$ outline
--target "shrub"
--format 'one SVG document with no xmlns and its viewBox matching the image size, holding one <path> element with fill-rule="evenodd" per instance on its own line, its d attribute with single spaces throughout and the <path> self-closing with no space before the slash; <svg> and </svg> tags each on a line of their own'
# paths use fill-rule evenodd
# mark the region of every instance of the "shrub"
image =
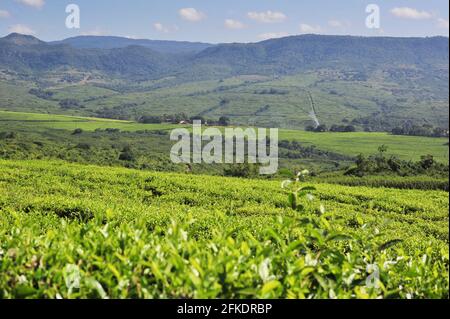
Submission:
<svg viewBox="0 0 450 319">
<path fill-rule="evenodd" d="M 64 109 L 79 108 L 83 107 L 82 106 L 77 100 L 73 99 L 64 99 L 59 102 L 60 107 Z"/>
<path fill-rule="evenodd" d="M 86 143 L 80 143 L 75 147 L 82 150 L 89 150 L 91 148 L 90 144 Z"/>
<path fill-rule="evenodd" d="M 139 120 L 140 123 L 149 124 L 159 124 L 163 122 L 163 119 L 159 116 L 142 116 Z"/>
<path fill-rule="evenodd" d="M 17 133 L 15 132 L 0 132 L 0 138 L 3 139 L 15 139 L 17 137 Z"/>
<path fill-rule="evenodd" d="M 244 163 L 242 164 L 232 164 L 227 167 L 224 168 L 224 176 L 234 177 L 247 178 L 253 177 L 257 175 L 257 165 L 253 164 Z"/>
<path fill-rule="evenodd" d="M 122 149 L 122 150 L 119 156 L 119 160 L 123 161 L 127 161 L 130 162 L 135 160 L 135 158 L 130 146 L 128 145 Z"/>
<path fill-rule="evenodd" d="M 78 135 L 83 133 L 83 130 L 80 128 L 75 129 L 72 133 L 72 135 Z"/>
<path fill-rule="evenodd" d="M 229 126 L 230 122 L 230 119 L 227 117 L 223 116 L 219 118 L 218 124 L 222 126 Z"/>
</svg>

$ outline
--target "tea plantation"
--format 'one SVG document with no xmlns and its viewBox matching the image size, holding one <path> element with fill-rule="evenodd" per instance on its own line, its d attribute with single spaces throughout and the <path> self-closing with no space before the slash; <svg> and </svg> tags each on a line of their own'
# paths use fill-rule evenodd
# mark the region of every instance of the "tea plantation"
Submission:
<svg viewBox="0 0 450 319">
<path fill-rule="evenodd" d="M 287 192 L 280 187 L 281 181 L 250 180 L 186 174 L 143 172 L 122 168 L 111 168 L 66 163 L 61 161 L 16 161 L 0 160 L 0 298 L 448 298 L 449 284 L 449 232 L 448 193 L 443 191 L 408 190 L 343 186 L 311 182 L 304 185 L 316 187 L 300 212 L 290 209 Z"/>
</svg>

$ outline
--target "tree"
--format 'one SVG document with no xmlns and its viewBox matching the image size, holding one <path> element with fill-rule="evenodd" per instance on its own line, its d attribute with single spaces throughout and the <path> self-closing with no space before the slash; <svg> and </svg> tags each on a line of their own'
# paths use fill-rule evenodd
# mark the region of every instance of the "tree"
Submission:
<svg viewBox="0 0 450 319">
<path fill-rule="evenodd" d="M 74 99 L 64 99 L 59 102 L 60 107 L 64 109 L 79 108 L 81 108 L 80 102 Z"/>
<path fill-rule="evenodd" d="M 394 172 L 399 172 L 402 166 L 401 162 L 397 157 L 393 156 L 391 156 L 387 162 L 390 169 Z"/>
<path fill-rule="evenodd" d="M 200 122 L 204 124 L 205 122 L 206 124 L 206 121 L 204 117 L 200 116 L 194 116 L 190 118 L 190 120 L 191 122 L 196 121 L 202 121 Z"/>
<path fill-rule="evenodd" d="M 371 171 L 370 159 L 369 161 L 363 154 L 360 154 L 357 156 L 356 163 L 358 171 L 362 173 L 369 172 Z"/>
<path fill-rule="evenodd" d="M 392 134 L 395 135 L 404 135 L 404 129 L 400 127 L 396 127 L 392 130 Z"/>
<path fill-rule="evenodd" d="M 351 125 L 347 125 L 346 127 L 345 125 L 344 131 L 347 132 L 356 132 L 356 130 L 355 126 Z"/>
<path fill-rule="evenodd" d="M 388 150 L 388 146 L 384 144 L 379 147 L 378 148 L 378 152 L 381 154 L 383 154 L 387 152 Z"/>
<path fill-rule="evenodd" d="M 355 126 L 351 125 L 337 125 L 335 124 L 331 126 L 330 131 L 333 132 L 355 132 L 356 130 Z"/>
<path fill-rule="evenodd" d="M 315 132 L 326 132 L 328 131 L 328 127 L 324 124 L 322 124 L 318 126 L 315 130 Z"/>
<path fill-rule="evenodd" d="M 449 132 L 448 130 L 443 128 L 437 127 L 438 128 L 434 128 L 433 132 L 433 136 L 436 137 L 449 137 Z"/>
<path fill-rule="evenodd" d="M 133 161 L 134 159 L 134 155 L 132 151 L 130 146 L 128 145 L 126 145 L 122 150 L 119 156 L 119 160 L 124 161 Z"/>
<path fill-rule="evenodd" d="M 431 155 L 423 155 L 425 156 L 421 156 L 421 159 L 420 164 L 423 169 L 427 170 L 431 168 L 434 164 L 434 157 Z"/>
<path fill-rule="evenodd" d="M 223 116 L 219 118 L 219 125 L 224 126 L 229 126 L 230 122 L 230 119 L 227 117 Z"/>
<path fill-rule="evenodd" d="M 140 123 L 149 124 L 158 124 L 162 123 L 162 118 L 158 116 L 142 116 L 139 120 Z"/>
<path fill-rule="evenodd" d="M 331 126 L 330 131 L 333 132 L 339 132 L 340 130 L 340 126 L 339 126 L 335 124 Z"/>
</svg>

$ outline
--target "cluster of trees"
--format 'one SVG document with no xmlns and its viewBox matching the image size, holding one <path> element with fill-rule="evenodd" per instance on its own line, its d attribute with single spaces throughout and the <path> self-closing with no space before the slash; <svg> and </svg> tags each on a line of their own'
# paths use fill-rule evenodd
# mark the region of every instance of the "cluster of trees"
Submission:
<svg viewBox="0 0 450 319">
<path fill-rule="evenodd" d="M 348 175 L 353 175 L 361 177 L 367 175 L 374 175 L 386 173 L 393 173 L 402 176 L 428 175 L 433 176 L 447 176 L 449 171 L 448 165 L 436 162 L 432 155 L 422 155 L 420 161 L 416 162 L 410 161 L 405 161 L 400 159 L 395 156 L 387 156 L 387 151 L 388 149 L 384 144 L 378 148 L 378 153 L 367 157 L 361 154 L 357 157 L 355 162 L 356 166 L 349 169 L 345 174 Z"/>
<path fill-rule="evenodd" d="M 330 132 L 356 132 L 356 127 L 352 125 L 332 125 L 330 129 Z"/>
<path fill-rule="evenodd" d="M 183 113 L 178 113 L 180 114 L 157 116 L 141 116 L 138 120 L 138 122 L 148 124 L 173 123 L 171 124 L 187 123 L 185 124 L 192 123 L 197 120 L 202 122 L 204 124 L 222 126 L 229 126 L 231 122 L 229 118 L 225 116 L 220 117 L 218 120 L 208 119 L 201 116 L 195 116 L 189 117 Z"/>
<path fill-rule="evenodd" d="M 156 124 L 163 123 L 164 119 L 160 116 L 143 116 L 138 119 L 138 122 L 148 124 Z"/>
<path fill-rule="evenodd" d="M 265 89 L 258 91 L 254 91 L 254 94 L 267 95 L 285 95 L 289 94 L 289 91 L 285 90 L 275 89 L 276 88 L 273 88 L 269 89 Z"/>
<path fill-rule="evenodd" d="M 80 128 L 76 128 L 72 133 L 72 135 L 78 135 L 83 133 L 83 130 Z"/>
<path fill-rule="evenodd" d="M 338 161 L 345 160 L 351 161 L 351 157 L 319 149 L 313 145 L 303 146 L 297 141 L 283 140 L 279 142 L 280 154 L 281 158 L 295 159 L 316 158 Z"/>
<path fill-rule="evenodd" d="M 97 133 L 101 133 L 104 132 L 109 134 L 116 133 L 120 133 L 121 131 L 120 129 L 116 128 L 108 128 L 102 129 L 98 128 L 93 132 Z M 79 135 L 84 133 L 83 129 L 79 128 L 77 128 L 72 131 L 72 135 Z"/>
<path fill-rule="evenodd" d="M 353 125 L 358 126 L 362 126 L 366 132 L 387 132 L 397 125 L 398 125 L 398 120 L 387 117 L 380 112 L 375 112 L 369 116 L 356 118 L 349 122 Z"/>
<path fill-rule="evenodd" d="M 316 127 L 312 126 L 307 126 L 306 129 L 307 131 L 316 132 L 356 132 L 356 127 L 352 125 L 332 125 L 329 129 L 327 125 L 323 124 L 320 125 Z"/>
<path fill-rule="evenodd" d="M 421 126 L 417 125 L 412 125 L 406 122 L 403 126 L 399 127 L 395 127 L 392 131 L 392 135 L 404 135 L 415 136 L 438 137 L 449 137 L 449 130 L 444 128 L 439 127 L 435 127 L 429 124 L 425 124 Z"/>
<path fill-rule="evenodd" d="M 95 110 L 96 116 L 96 117 L 103 118 L 113 119 L 124 120 L 130 120 L 129 110 L 128 110 L 120 105 L 121 106 L 116 106 L 112 108 L 110 108 L 104 107 L 98 110 Z"/>
<path fill-rule="evenodd" d="M 84 106 L 80 104 L 80 103 L 78 100 L 74 99 L 64 99 L 59 102 L 60 107 L 64 109 L 71 109 L 84 108 Z"/>
<path fill-rule="evenodd" d="M 39 98 L 47 100 L 52 100 L 54 93 L 50 91 L 45 91 L 41 89 L 40 89 L 33 88 L 29 90 L 29 94 L 33 95 Z"/>
<path fill-rule="evenodd" d="M 241 163 L 243 164 L 238 164 L 230 165 L 226 166 L 223 170 L 223 175 L 229 177 L 247 178 L 251 178 L 258 177 L 259 167 L 259 165 L 257 164 Z"/>
<path fill-rule="evenodd" d="M 121 131 L 120 129 L 116 128 L 110 128 L 102 129 L 98 128 L 93 132 L 98 133 L 100 133 L 105 132 L 109 134 L 120 133 Z"/>
<path fill-rule="evenodd" d="M 170 123 L 174 124 L 178 124 L 182 122 L 189 122 L 190 118 L 187 114 L 183 112 L 184 113 L 168 114 L 164 114 L 161 116 L 155 115 L 144 115 L 137 119 L 139 123 L 151 124 Z"/>
</svg>

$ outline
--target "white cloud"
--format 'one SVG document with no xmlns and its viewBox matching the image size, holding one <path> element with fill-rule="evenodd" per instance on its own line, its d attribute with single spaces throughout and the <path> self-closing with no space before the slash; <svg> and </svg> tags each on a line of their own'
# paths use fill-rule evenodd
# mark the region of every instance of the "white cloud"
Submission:
<svg viewBox="0 0 450 319">
<path fill-rule="evenodd" d="M 300 32 L 303 33 L 313 34 L 316 33 L 320 33 L 322 30 L 320 26 L 314 26 L 307 24 L 300 24 Z"/>
<path fill-rule="evenodd" d="M 271 39 L 285 37 L 289 36 L 289 33 L 285 32 L 268 32 L 270 33 L 265 33 L 258 35 L 258 38 L 262 40 L 266 40 Z"/>
<path fill-rule="evenodd" d="M 157 30 L 159 32 L 165 33 L 169 33 L 170 31 L 169 29 L 162 24 L 158 22 L 153 24 L 155 30 Z"/>
<path fill-rule="evenodd" d="M 392 9 L 391 12 L 394 16 L 401 18 L 412 19 L 418 20 L 425 19 L 429 19 L 433 17 L 433 14 L 429 12 L 425 11 L 420 11 L 416 9 L 407 7 L 399 7 Z"/>
<path fill-rule="evenodd" d="M 173 32 L 178 31 L 179 27 L 175 25 L 171 27 L 170 26 L 166 26 L 159 22 L 157 22 L 153 24 L 154 29 L 159 32 L 164 33 L 169 33 Z"/>
<path fill-rule="evenodd" d="M 18 2 L 32 7 L 39 8 L 43 7 L 45 4 L 45 0 L 15 0 Z"/>
<path fill-rule="evenodd" d="M 4 10 L 0 10 L 0 18 L 6 18 L 10 17 L 10 13 L 8 11 Z"/>
<path fill-rule="evenodd" d="M 35 35 L 36 33 L 34 30 L 29 27 L 25 25 L 19 24 L 15 24 L 17 25 L 13 25 L 8 28 L 9 33 L 17 33 L 27 35 Z"/>
<path fill-rule="evenodd" d="M 192 22 L 198 22 L 204 19 L 206 16 L 205 14 L 201 12 L 194 8 L 184 8 L 179 10 L 179 15 L 185 20 Z"/>
<path fill-rule="evenodd" d="M 438 27 L 443 29 L 447 29 L 448 31 L 449 27 L 449 20 L 447 19 L 439 18 L 438 21 Z"/>
<path fill-rule="evenodd" d="M 225 27 L 229 29 L 232 29 L 237 30 L 245 28 L 245 25 L 241 22 L 236 20 L 230 19 L 226 19 L 225 22 Z"/>
<path fill-rule="evenodd" d="M 284 21 L 288 18 L 287 17 L 284 13 L 271 11 L 269 10 L 270 11 L 262 12 L 250 12 L 247 14 L 250 19 L 263 23 L 279 23 Z"/>
</svg>

